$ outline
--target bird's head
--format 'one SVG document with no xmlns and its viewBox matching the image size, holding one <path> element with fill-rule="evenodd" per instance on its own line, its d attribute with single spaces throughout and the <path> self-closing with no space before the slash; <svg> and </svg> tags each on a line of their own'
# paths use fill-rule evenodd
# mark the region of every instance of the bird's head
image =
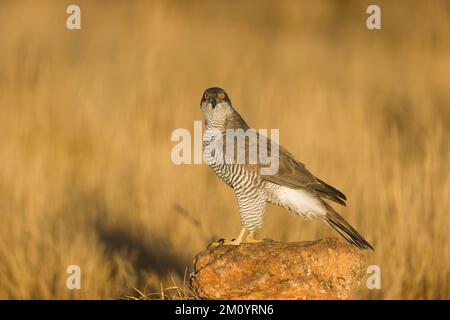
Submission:
<svg viewBox="0 0 450 320">
<path fill-rule="evenodd" d="M 223 89 L 217 87 L 213 87 L 205 90 L 202 97 L 200 105 L 201 110 L 207 122 L 218 123 L 224 121 L 227 117 L 229 115 L 233 114 L 233 110 L 230 99 L 227 94 Z"/>
</svg>

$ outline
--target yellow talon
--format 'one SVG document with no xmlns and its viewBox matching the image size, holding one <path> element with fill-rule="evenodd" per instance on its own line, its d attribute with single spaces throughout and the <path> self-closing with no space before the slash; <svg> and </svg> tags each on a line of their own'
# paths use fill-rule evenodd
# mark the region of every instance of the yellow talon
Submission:
<svg viewBox="0 0 450 320">
<path fill-rule="evenodd" d="M 238 245 L 242 243 L 242 240 L 246 230 L 247 229 L 243 228 L 242 229 L 240 233 L 236 239 L 229 240 L 221 239 L 219 241 L 211 243 L 209 247 L 217 247 L 223 245 Z"/>
<path fill-rule="evenodd" d="M 218 247 L 224 245 L 231 245 L 235 244 L 236 239 L 229 240 L 225 239 L 221 239 L 216 242 L 212 242 L 210 245 L 210 247 Z"/>
<path fill-rule="evenodd" d="M 217 247 L 221 245 L 221 242 L 218 241 L 216 242 L 209 243 L 211 244 L 207 247 Z"/>
<path fill-rule="evenodd" d="M 244 243 L 259 243 L 263 241 L 264 240 L 255 239 L 254 236 L 254 231 L 249 231 L 249 232 Z"/>
<path fill-rule="evenodd" d="M 224 241 L 223 245 L 238 245 L 243 241 L 241 241 L 237 239 L 234 239 L 230 241 Z"/>
<path fill-rule="evenodd" d="M 264 240 L 255 239 L 254 236 L 254 231 L 250 231 L 244 241 L 243 239 L 246 229 L 244 228 L 243 227 L 239 235 L 236 239 L 228 240 L 224 239 L 220 239 L 219 241 L 211 243 L 209 247 L 217 247 L 225 245 L 239 245 L 242 243 L 259 243 L 263 241 Z"/>
</svg>

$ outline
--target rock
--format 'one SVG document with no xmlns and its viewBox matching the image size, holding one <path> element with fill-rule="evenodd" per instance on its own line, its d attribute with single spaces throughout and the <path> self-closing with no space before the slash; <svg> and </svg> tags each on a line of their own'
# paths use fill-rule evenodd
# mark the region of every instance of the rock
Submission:
<svg viewBox="0 0 450 320">
<path fill-rule="evenodd" d="M 206 299 L 346 299 L 351 298 L 353 292 L 359 285 L 361 279 L 365 272 L 365 251 L 359 249 L 333 238 L 320 239 L 322 240 L 291 243 L 276 242 L 268 239 L 256 244 L 242 244 L 238 246 L 222 246 L 209 249 L 198 254 L 194 259 L 194 271 L 190 276 L 192 290 L 199 298 Z"/>
</svg>

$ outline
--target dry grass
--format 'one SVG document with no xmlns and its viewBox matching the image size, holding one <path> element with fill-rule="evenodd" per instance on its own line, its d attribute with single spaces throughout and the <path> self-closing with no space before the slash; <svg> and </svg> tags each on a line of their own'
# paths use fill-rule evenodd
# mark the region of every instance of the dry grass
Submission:
<svg viewBox="0 0 450 320">
<path fill-rule="evenodd" d="M 450 243 L 449 239 L 450 185 L 449 167 L 450 95 L 450 5 L 445 1 L 382 1 L 383 30 L 369 32 L 365 27 L 366 1 L 215 1 L 79 1 L 82 9 L 82 31 L 69 31 L 65 27 L 67 1 L 1 1 L 0 6 L 0 228 L 0 298 L 114 298 L 148 293 L 183 281 L 185 267 L 190 267 L 192 256 L 204 248 L 211 238 L 234 237 L 240 226 L 232 191 L 217 179 L 206 165 L 175 166 L 170 160 L 172 130 L 179 127 L 192 128 L 193 120 L 200 120 L 199 101 L 204 88 L 217 85 L 227 89 L 235 106 L 253 128 L 280 128 L 280 142 L 324 180 L 343 190 L 349 198 L 348 207 L 339 211 L 377 248 L 369 261 L 382 267 L 382 291 L 361 290 L 361 298 L 449 298 Z M 306 222 L 278 208 L 270 207 L 260 236 L 285 241 L 307 240 L 334 234 L 321 222 Z M 82 290 L 65 289 L 67 265 L 78 264 L 82 271 Z"/>
</svg>

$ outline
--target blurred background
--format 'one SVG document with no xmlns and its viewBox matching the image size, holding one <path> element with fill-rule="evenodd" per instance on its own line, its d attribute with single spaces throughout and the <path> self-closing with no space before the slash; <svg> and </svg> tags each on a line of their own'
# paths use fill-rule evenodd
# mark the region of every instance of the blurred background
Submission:
<svg viewBox="0 0 450 320">
<path fill-rule="evenodd" d="M 381 266 L 382 290 L 368 290 L 363 283 L 357 297 L 364 299 L 448 299 L 450 290 L 450 254 L 449 223 L 450 200 L 449 151 L 450 111 L 450 3 L 446 1 L 377 1 L 382 13 L 382 30 L 371 31 L 366 28 L 366 9 L 373 1 L 224 1 L 76 1 L 81 8 L 81 30 L 66 29 L 66 9 L 73 1 L 39 1 L 0 1 L 0 259 L 0 299 L 49 298 L 107 299 L 161 292 L 175 286 L 185 289 L 185 273 L 189 274 L 193 257 L 214 239 L 235 237 L 240 227 L 233 191 L 220 181 L 207 165 L 174 165 L 171 161 L 171 132 L 178 127 L 193 130 L 193 121 L 202 119 L 198 104 L 204 89 L 215 85 L 226 89 L 236 109 L 253 128 L 280 128 L 280 142 L 316 175 L 346 193 L 349 207 L 336 209 L 376 247 L 369 257 L 369 263 Z M 305 221 L 281 209 L 270 205 L 259 237 L 283 241 L 300 241 L 338 235 L 320 221 Z M 66 289 L 66 268 L 73 263 L 81 267 L 81 290 Z"/>
</svg>

